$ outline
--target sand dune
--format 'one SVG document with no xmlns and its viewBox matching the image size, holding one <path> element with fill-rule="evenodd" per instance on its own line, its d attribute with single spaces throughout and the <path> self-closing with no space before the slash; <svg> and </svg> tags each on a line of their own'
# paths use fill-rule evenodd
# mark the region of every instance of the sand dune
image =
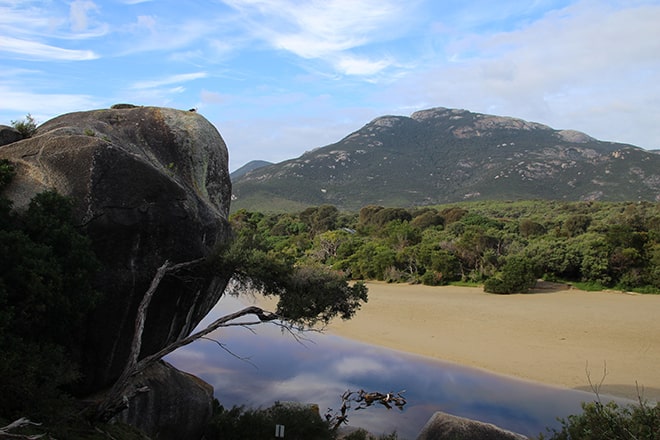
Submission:
<svg viewBox="0 0 660 440">
<path fill-rule="evenodd" d="M 479 288 L 455 287 L 434 287 L 415 285 L 369 283 L 369 300 L 351 321 L 335 321 L 326 329 L 330 333 L 373 344 L 475 367 L 506 375 L 569 388 L 587 390 L 603 381 L 600 393 L 637 398 L 637 384 L 647 400 L 660 400 L 660 296 L 630 294 L 615 292 L 586 292 L 578 290 L 543 289 L 532 294 L 494 295 L 485 293 Z"/>
</svg>

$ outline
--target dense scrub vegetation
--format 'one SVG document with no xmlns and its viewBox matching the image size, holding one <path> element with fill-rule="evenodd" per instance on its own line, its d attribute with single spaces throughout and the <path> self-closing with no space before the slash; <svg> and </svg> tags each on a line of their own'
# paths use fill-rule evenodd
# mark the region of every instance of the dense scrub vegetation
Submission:
<svg viewBox="0 0 660 440">
<path fill-rule="evenodd" d="M 50 191 L 36 196 L 24 212 L 14 212 L 8 199 L 0 198 L 0 426 L 4 427 L 13 421 L 23 417 L 40 422 L 42 426 L 29 426 L 0 435 L 4 438 L 28 438 L 29 433 L 38 437 L 46 431 L 53 436 L 42 438 L 93 439 L 121 438 L 126 439 L 142 439 L 146 437 L 135 429 L 121 424 L 90 427 L 78 414 L 80 408 L 68 392 L 78 377 L 79 346 L 85 315 L 98 302 L 99 294 L 92 288 L 92 279 L 99 266 L 88 239 L 75 228 L 72 219 L 72 201 Z M 0 161 L 0 193 L 15 175 L 13 168 L 8 161 Z"/>
<path fill-rule="evenodd" d="M 614 402 L 603 403 L 599 400 L 582 404 L 582 413 L 569 416 L 565 419 L 561 419 L 561 428 L 553 430 L 548 437 L 541 435 L 539 439 L 560 440 L 598 440 L 605 439 L 628 440 L 655 440 L 660 439 L 660 404 L 651 405 L 641 400 L 637 405 L 623 406 L 618 405 Z"/>
<path fill-rule="evenodd" d="M 71 221 L 71 202 L 53 192 L 46 192 L 34 197 L 26 212 L 18 213 L 11 211 L 11 204 L 5 199 L 0 199 L 0 375 L 0 414 L 1 418 L 37 417 L 43 420 L 57 417 L 67 401 L 63 392 L 77 377 L 76 366 L 79 353 L 75 351 L 83 334 L 82 329 L 84 317 L 98 298 L 92 287 L 91 279 L 98 265 L 87 239 L 76 230 Z M 7 185 L 14 172 L 9 162 L 1 161 L 0 166 L 0 191 Z"/>
<path fill-rule="evenodd" d="M 537 278 L 575 283 L 581 288 L 594 289 L 609 288 L 651 293 L 660 293 L 660 203 L 526 201 L 522 202 L 480 202 L 411 209 L 365 206 L 358 214 L 344 213 L 329 205 L 308 208 L 297 214 L 269 214 L 239 210 L 230 217 L 236 229 L 247 228 L 272 250 L 301 262 L 325 265 L 346 274 L 351 278 L 441 285 L 456 282 L 485 284 L 486 290 L 499 293 L 524 292 L 532 286 Z"/>
<path fill-rule="evenodd" d="M 291 440 L 333 440 L 339 438 L 339 433 L 332 427 L 330 422 L 321 417 L 318 408 L 311 405 L 275 402 L 271 407 L 264 409 L 247 408 L 242 406 L 236 406 L 226 409 L 215 400 L 213 420 L 209 424 L 204 434 L 207 440 L 228 440 L 261 439 L 273 438 L 273 433 L 276 425 L 283 425 L 285 429 L 285 438 Z M 398 440 L 397 432 L 376 437 L 359 428 L 349 434 L 342 434 L 341 438 L 345 440 Z"/>
</svg>

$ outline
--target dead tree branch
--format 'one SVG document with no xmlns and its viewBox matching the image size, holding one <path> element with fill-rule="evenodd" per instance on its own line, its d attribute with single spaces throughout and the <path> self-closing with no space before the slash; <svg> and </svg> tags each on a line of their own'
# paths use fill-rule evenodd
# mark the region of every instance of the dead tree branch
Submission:
<svg viewBox="0 0 660 440">
<path fill-rule="evenodd" d="M 394 406 L 401 410 L 403 410 L 406 403 L 406 399 L 401 394 L 406 391 L 401 391 L 395 394 L 393 393 L 367 392 L 362 389 L 356 392 L 348 390 L 342 395 L 342 404 L 340 410 L 333 414 L 332 409 L 328 409 L 328 413 L 325 416 L 326 420 L 330 423 L 332 431 L 336 431 L 342 424 L 348 424 L 348 412 L 351 408 L 356 411 L 367 408 L 375 404 L 379 404 L 390 410 Z M 352 407 L 353 404 L 358 404 L 354 407 Z"/>
<path fill-rule="evenodd" d="M 592 391 L 596 395 L 597 402 L 601 403 L 600 392 L 603 384 L 608 374 L 606 361 L 604 361 L 603 366 L 603 373 L 601 378 L 598 384 L 594 384 L 591 378 L 591 372 L 588 361 L 585 366 L 585 371 L 589 385 Z"/>
<path fill-rule="evenodd" d="M 0 439 L 12 439 L 35 440 L 45 438 L 51 438 L 46 436 L 46 434 L 35 434 L 31 435 L 17 434 L 10 433 L 9 431 L 29 426 L 39 426 L 42 424 L 40 423 L 31 422 L 28 418 L 23 417 L 14 421 L 8 425 L 0 428 Z"/>
<path fill-rule="evenodd" d="M 172 265 L 168 260 L 158 269 L 148 289 L 138 307 L 135 325 L 135 330 L 129 355 L 124 370 L 105 397 L 95 410 L 93 418 L 102 421 L 107 421 L 127 407 L 129 400 L 139 392 L 145 392 L 144 388 L 132 389 L 129 385 L 130 379 L 142 372 L 149 366 L 176 350 L 197 340 L 222 327 L 241 326 L 250 326 L 277 320 L 279 316 L 255 306 L 250 306 L 219 318 L 210 324 L 206 328 L 188 336 L 180 338 L 157 352 L 139 360 L 144 329 L 150 303 L 157 289 L 164 277 L 179 270 L 196 265 L 204 260 L 199 259 L 193 261 Z M 236 320 L 249 315 L 256 316 L 256 320 L 236 322 Z"/>
</svg>

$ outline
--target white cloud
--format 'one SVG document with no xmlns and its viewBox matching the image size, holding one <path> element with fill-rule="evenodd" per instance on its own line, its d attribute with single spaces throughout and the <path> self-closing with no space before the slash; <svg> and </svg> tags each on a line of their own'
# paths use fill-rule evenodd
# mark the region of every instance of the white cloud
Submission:
<svg viewBox="0 0 660 440">
<path fill-rule="evenodd" d="M 97 54 L 90 50 L 77 50 L 67 49 L 37 42 L 4 36 L 0 36 L 0 51 L 11 53 L 20 58 L 43 60 L 78 61 L 90 60 L 98 58 Z"/>
<path fill-rule="evenodd" d="M 127 55 L 144 52 L 155 51 L 171 52 L 196 45 L 195 50 L 203 45 L 205 38 L 224 28 L 222 23 L 210 17 L 206 19 L 197 17 L 190 18 L 183 14 L 178 17 L 174 11 L 175 16 L 171 18 L 152 15 L 139 15 L 132 24 L 126 26 L 121 29 L 125 34 L 124 47 L 120 55 Z"/>
<path fill-rule="evenodd" d="M 512 31 L 462 37 L 446 47 L 447 52 L 455 55 L 455 62 L 441 61 L 400 81 L 394 89 L 387 90 L 385 99 L 400 104 L 425 102 L 427 106 L 442 106 L 466 108 L 470 110 L 515 116 L 542 122 L 557 128 L 575 128 L 603 140 L 625 141 L 622 136 L 628 123 L 634 128 L 627 141 L 649 148 L 660 147 L 660 133 L 656 128 L 644 134 L 640 127 L 652 127 L 652 120 L 660 120 L 660 41 L 657 24 L 660 20 L 660 4 L 644 4 L 634 7 L 616 8 L 609 3 L 586 0 L 553 12 Z M 655 133 L 654 138 L 649 139 L 649 133 Z"/>
<path fill-rule="evenodd" d="M 406 27 L 406 18 L 416 2 L 408 2 L 376 0 L 333 0 L 300 2 L 263 0 L 226 0 L 225 2 L 240 12 L 246 31 L 277 49 L 284 50 L 304 59 L 320 59 L 325 60 L 345 74 L 356 75 L 369 75 L 379 72 L 391 63 L 384 57 L 379 61 L 361 59 L 349 53 L 352 50 L 376 42 L 382 42 L 397 37 Z"/>
<path fill-rule="evenodd" d="M 332 369 L 336 375 L 343 376 L 357 376 L 370 375 L 385 376 L 390 374 L 389 370 L 386 365 L 376 361 L 375 358 L 364 356 L 346 356 L 337 361 L 332 367 Z"/>
<path fill-rule="evenodd" d="M 76 32 L 87 30 L 89 23 L 88 13 L 98 11 L 99 9 L 97 5 L 93 2 L 88 0 L 74 0 L 70 6 L 70 18 L 72 30 Z"/>
<path fill-rule="evenodd" d="M 0 100 L 0 111 L 4 114 L 16 114 L 16 119 L 28 113 L 32 114 L 39 123 L 43 122 L 55 116 L 68 112 L 86 110 L 100 106 L 99 103 L 94 97 L 82 94 L 78 95 L 72 94 L 42 93 L 38 93 L 17 90 L 15 86 L 8 86 L 0 85 L 0 96 L 2 96 L 2 100 Z"/>
<path fill-rule="evenodd" d="M 137 82 L 132 85 L 132 88 L 137 89 L 145 89 L 156 88 L 168 85 L 191 81 L 198 79 L 207 77 L 209 75 L 205 72 L 193 72 L 195 73 L 179 74 L 173 75 L 165 77 L 159 79 Z"/>
<path fill-rule="evenodd" d="M 344 55 L 338 57 L 336 64 L 336 70 L 337 70 L 347 75 L 373 76 L 381 72 L 392 65 L 392 61 L 388 59 L 384 59 L 373 61 L 365 58 L 361 58 L 353 56 L 342 56 Z"/>
</svg>

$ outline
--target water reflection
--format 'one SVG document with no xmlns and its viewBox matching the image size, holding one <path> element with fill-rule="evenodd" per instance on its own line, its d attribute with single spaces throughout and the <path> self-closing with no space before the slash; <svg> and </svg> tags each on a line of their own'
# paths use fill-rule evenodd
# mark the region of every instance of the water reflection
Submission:
<svg viewBox="0 0 660 440">
<path fill-rule="evenodd" d="M 307 341 L 300 343 L 273 325 L 262 325 L 251 330 L 240 328 L 225 329 L 211 336 L 224 344 L 231 354 L 212 341 L 200 340 L 168 356 L 167 360 L 177 367 L 200 377 L 214 386 L 217 399 L 228 408 L 235 404 L 256 407 L 268 407 L 276 401 L 295 401 L 318 404 L 323 414 L 326 408 L 339 409 L 341 394 L 348 389 L 386 392 L 403 390 L 408 403 L 402 412 L 380 407 L 349 413 L 349 425 L 363 427 L 377 434 L 397 431 L 400 438 L 414 439 L 431 415 L 437 410 L 490 423 L 528 435 L 537 435 L 548 426 L 557 426 L 556 418 L 580 411 L 580 402 L 593 399 L 593 395 L 586 392 L 558 389 L 490 374 L 481 371 L 356 342 L 326 334 L 306 333 Z M 242 304 L 235 298 L 224 298 L 202 325 L 223 314 L 241 308 Z"/>
</svg>

